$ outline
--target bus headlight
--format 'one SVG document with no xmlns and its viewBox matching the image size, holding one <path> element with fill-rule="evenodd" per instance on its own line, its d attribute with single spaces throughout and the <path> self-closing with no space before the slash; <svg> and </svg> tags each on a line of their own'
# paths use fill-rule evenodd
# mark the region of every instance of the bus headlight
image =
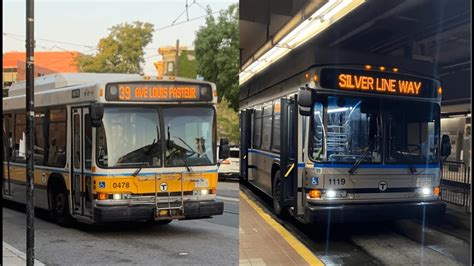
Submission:
<svg viewBox="0 0 474 266">
<path fill-rule="evenodd" d="M 112 200 L 116 200 L 129 199 L 131 198 L 131 194 L 125 193 L 115 193 L 112 198 L 114 199 Z"/>
<path fill-rule="evenodd" d="M 428 196 L 432 195 L 433 192 L 431 188 L 429 187 L 422 187 L 417 189 L 417 194 L 421 195 L 422 196 Z"/>
<path fill-rule="evenodd" d="M 200 194 L 201 196 L 208 195 L 210 191 L 208 190 L 210 189 L 202 189 L 201 191 L 200 189 Z"/>
<path fill-rule="evenodd" d="M 329 198 L 335 198 L 336 196 L 337 195 L 335 190 L 328 190 L 326 193 L 326 197 Z"/>
</svg>

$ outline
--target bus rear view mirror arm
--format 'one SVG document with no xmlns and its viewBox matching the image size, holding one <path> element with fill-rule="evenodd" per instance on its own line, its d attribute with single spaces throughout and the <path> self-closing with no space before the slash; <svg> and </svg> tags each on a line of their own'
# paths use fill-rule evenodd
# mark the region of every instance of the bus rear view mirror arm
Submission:
<svg viewBox="0 0 474 266">
<path fill-rule="evenodd" d="M 91 120 L 91 125 L 94 127 L 99 127 L 101 126 L 101 122 L 104 114 L 104 109 L 103 104 L 99 103 L 92 103 L 89 107 L 89 112 Z"/>
</svg>

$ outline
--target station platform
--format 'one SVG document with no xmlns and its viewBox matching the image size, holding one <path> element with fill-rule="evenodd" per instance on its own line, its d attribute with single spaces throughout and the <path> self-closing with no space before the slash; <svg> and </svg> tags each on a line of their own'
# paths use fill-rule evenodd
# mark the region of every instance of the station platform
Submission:
<svg viewBox="0 0 474 266">
<path fill-rule="evenodd" d="M 310 250 L 297 239 L 292 234 L 276 221 L 253 200 L 247 196 L 244 192 L 240 191 L 240 226 L 239 231 L 240 243 L 239 247 L 240 251 L 240 256 L 239 265 L 243 266 L 254 265 L 325 265 Z"/>
</svg>

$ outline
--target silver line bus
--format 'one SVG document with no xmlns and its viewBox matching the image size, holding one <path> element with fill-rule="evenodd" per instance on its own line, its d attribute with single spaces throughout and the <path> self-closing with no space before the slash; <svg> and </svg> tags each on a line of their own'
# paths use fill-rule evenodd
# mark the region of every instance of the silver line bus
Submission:
<svg viewBox="0 0 474 266">
<path fill-rule="evenodd" d="M 394 58 L 337 51 L 337 56 L 330 50 L 315 47 L 295 51 L 241 85 L 240 97 L 241 143 L 240 175 L 243 180 L 272 197 L 275 213 L 280 216 L 290 215 L 304 223 L 327 222 L 340 222 L 375 219 L 394 219 L 425 214 L 436 215 L 444 213 L 445 205 L 440 199 L 440 158 L 450 153 L 449 136 L 440 137 L 440 109 L 442 89 L 439 81 L 432 76 L 433 66 L 427 62 L 410 61 Z"/>
<path fill-rule="evenodd" d="M 217 95 L 214 83 L 195 80 L 171 77 L 153 77 L 130 74 L 110 74 L 78 73 L 74 74 L 54 74 L 35 79 L 35 145 L 34 149 L 35 171 L 35 206 L 49 211 L 58 223 L 65 224 L 74 219 L 87 223 L 141 220 L 156 220 L 166 224 L 174 219 L 191 219 L 223 214 L 223 203 L 216 200 L 217 176 L 216 147 L 216 107 Z M 4 168 L 2 198 L 22 203 L 25 203 L 25 82 L 11 86 L 9 96 L 3 100 Z"/>
</svg>

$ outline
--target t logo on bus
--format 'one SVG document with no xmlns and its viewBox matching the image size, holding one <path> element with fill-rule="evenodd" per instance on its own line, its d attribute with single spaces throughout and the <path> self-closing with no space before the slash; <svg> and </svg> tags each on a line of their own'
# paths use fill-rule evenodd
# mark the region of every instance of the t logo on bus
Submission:
<svg viewBox="0 0 474 266">
<path fill-rule="evenodd" d="M 167 183 L 161 183 L 160 186 L 160 190 L 163 191 L 167 191 Z"/>
<path fill-rule="evenodd" d="M 388 186 L 386 181 L 382 181 L 378 184 L 380 185 L 378 186 L 380 191 L 384 191 L 386 190 Z"/>
</svg>

